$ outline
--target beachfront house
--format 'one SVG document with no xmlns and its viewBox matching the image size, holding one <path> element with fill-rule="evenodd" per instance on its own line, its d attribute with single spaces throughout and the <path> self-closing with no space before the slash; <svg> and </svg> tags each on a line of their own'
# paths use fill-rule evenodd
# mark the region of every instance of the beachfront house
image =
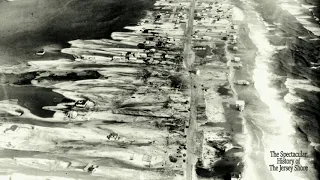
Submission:
<svg viewBox="0 0 320 180">
<path fill-rule="evenodd" d="M 240 180 L 241 178 L 241 174 L 239 173 L 232 173 L 231 176 L 231 180 Z"/>
<path fill-rule="evenodd" d="M 236 103 L 236 108 L 240 111 L 242 112 L 244 109 L 245 105 L 245 101 L 241 100 L 237 100 Z"/>
</svg>

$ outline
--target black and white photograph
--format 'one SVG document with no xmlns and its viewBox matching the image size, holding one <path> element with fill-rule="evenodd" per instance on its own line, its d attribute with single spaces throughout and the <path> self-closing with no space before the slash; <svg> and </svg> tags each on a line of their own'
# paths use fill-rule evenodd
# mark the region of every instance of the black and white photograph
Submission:
<svg viewBox="0 0 320 180">
<path fill-rule="evenodd" d="M 0 180 L 320 180 L 320 0 L 0 0 Z"/>
</svg>

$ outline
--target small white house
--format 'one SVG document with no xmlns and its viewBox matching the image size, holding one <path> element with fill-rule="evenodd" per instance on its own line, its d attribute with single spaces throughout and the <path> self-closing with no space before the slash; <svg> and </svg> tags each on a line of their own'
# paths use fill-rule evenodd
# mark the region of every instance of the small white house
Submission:
<svg viewBox="0 0 320 180">
<path fill-rule="evenodd" d="M 76 107 L 83 108 L 91 109 L 94 108 L 95 104 L 95 103 L 89 100 L 78 100 L 75 104 Z"/>
<path fill-rule="evenodd" d="M 126 59 L 125 58 L 120 56 L 114 56 L 113 55 L 112 60 L 118 61 L 122 61 Z"/>
<path fill-rule="evenodd" d="M 245 101 L 241 100 L 237 100 L 236 103 L 236 108 L 240 111 L 242 112 L 244 109 L 245 105 Z"/>
<path fill-rule="evenodd" d="M 233 67 L 236 69 L 241 69 L 243 67 L 241 63 L 237 63 L 239 64 L 235 64 Z"/>
<path fill-rule="evenodd" d="M 66 116 L 71 119 L 75 119 L 77 117 L 78 113 L 75 111 L 70 111 L 66 113 Z"/>
<path fill-rule="evenodd" d="M 205 40 L 209 40 L 208 41 L 212 39 L 211 37 L 207 36 L 203 36 L 204 41 Z"/>
<path fill-rule="evenodd" d="M 241 180 L 241 174 L 239 173 L 232 173 L 231 176 L 231 180 Z"/>
<path fill-rule="evenodd" d="M 235 45 L 232 49 L 234 50 L 232 51 L 238 51 L 238 47 L 236 46 Z"/>
<path fill-rule="evenodd" d="M 231 40 L 237 40 L 237 35 L 233 34 L 231 34 L 230 37 Z"/>
<path fill-rule="evenodd" d="M 234 57 L 233 60 L 235 62 L 240 62 L 241 60 L 241 58 L 239 57 Z"/>
<path fill-rule="evenodd" d="M 200 74 L 201 74 L 199 69 L 196 70 L 196 75 L 200 76 Z"/>
<path fill-rule="evenodd" d="M 153 48 L 149 50 L 150 52 L 155 53 L 156 51 L 157 50 Z"/>
<path fill-rule="evenodd" d="M 147 56 L 147 54 L 142 52 L 140 52 L 136 54 L 136 57 L 141 58 L 146 58 Z"/>
</svg>

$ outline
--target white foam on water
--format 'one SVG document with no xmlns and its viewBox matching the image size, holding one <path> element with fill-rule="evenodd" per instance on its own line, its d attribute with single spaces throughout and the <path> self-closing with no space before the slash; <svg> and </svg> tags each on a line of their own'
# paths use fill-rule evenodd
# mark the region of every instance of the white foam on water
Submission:
<svg viewBox="0 0 320 180">
<path fill-rule="evenodd" d="M 303 9 L 297 5 L 293 4 L 289 2 L 287 3 L 281 3 L 280 7 L 284 10 L 288 11 L 291 14 L 295 16 L 299 15 L 303 15 L 305 13 L 302 11 Z"/>
<path fill-rule="evenodd" d="M 306 9 L 309 9 L 317 7 L 318 6 L 310 5 L 302 4 L 301 6 Z"/>
<path fill-rule="evenodd" d="M 313 33 L 314 35 L 319 36 L 320 36 L 320 28 L 319 24 L 315 23 L 310 20 L 315 19 L 314 17 L 309 15 L 305 13 L 307 9 L 308 13 L 310 9 L 310 6 L 302 4 L 301 4 L 298 2 L 293 2 L 292 0 L 290 1 L 283 2 L 281 3 L 280 1 L 280 6 L 283 10 L 287 11 L 297 19 L 303 26 L 305 28 Z"/>
<path fill-rule="evenodd" d="M 307 91 L 311 91 L 320 92 L 320 88 L 313 85 L 312 85 L 310 81 L 305 79 L 297 79 L 287 78 L 286 82 L 285 83 L 286 87 L 290 90 L 292 90 L 296 88 L 299 88 Z"/>
<path fill-rule="evenodd" d="M 285 95 L 284 98 L 285 102 L 289 104 L 294 104 L 304 102 L 304 100 L 298 96 L 297 96 L 293 93 L 289 93 Z"/>
<path fill-rule="evenodd" d="M 253 179 L 258 180 L 262 178 L 256 173 L 251 173 L 256 171 L 255 170 L 254 165 L 255 163 L 251 157 L 250 159 L 250 155 L 254 153 L 254 149 L 252 147 L 251 142 L 253 142 L 253 140 L 252 136 L 249 135 L 248 125 L 246 121 L 246 119 L 243 119 L 244 122 L 243 127 L 244 127 L 243 130 L 244 135 L 246 135 L 245 148 L 245 154 L 243 160 L 244 158 L 245 167 L 244 171 L 242 175 L 243 176 L 242 179 L 247 180 L 251 180 Z"/>
<path fill-rule="evenodd" d="M 320 92 L 320 88 L 316 87 L 317 86 L 312 85 L 310 81 L 306 79 L 297 79 L 287 78 L 285 84 L 286 88 L 289 89 L 289 93 L 285 95 L 284 99 L 286 103 L 290 104 L 294 104 L 304 102 L 304 100 L 298 96 L 296 94 L 295 89 L 297 88 L 302 89 L 308 91 Z"/>
<path fill-rule="evenodd" d="M 294 139 L 291 138 L 296 132 L 293 125 L 292 114 L 286 107 L 284 102 L 279 99 L 279 92 L 277 89 L 270 86 L 275 75 L 271 73 L 271 69 L 268 66 L 271 60 L 272 56 L 279 48 L 272 46 L 266 36 L 268 31 L 262 21 L 257 22 L 251 22 L 247 24 L 250 30 L 249 36 L 258 49 L 258 50 L 255 62 L 255 68 L 253 74 L 254 85 L 259 94 L 260 98 L 269 108 L 272 121 L 268 121 L 268 126 L 274 127 L 270 130 L 264 131 L 262 141 L 265 149 L 264 153 L 264 157 L 267 167 L 271 164 L 277 164 L 276 159 L 270 156 L 270 151 L 279 151 L 296 152 L 294 145 Z M 294 172 L 282 172 L 270 171 L 274 178 L 279 180 L 288 179 L 305 179 L 305 174 Z M 255 165 L 252 161 L 251 166 L 248 162 L 248 168 L 246 171 L 247 175 L 253 169 Z M 255 124 L 259 127 L 259 122 L 257 119 Z M 257 17 L 256 20 L 260 18 Z"/>
</svg>

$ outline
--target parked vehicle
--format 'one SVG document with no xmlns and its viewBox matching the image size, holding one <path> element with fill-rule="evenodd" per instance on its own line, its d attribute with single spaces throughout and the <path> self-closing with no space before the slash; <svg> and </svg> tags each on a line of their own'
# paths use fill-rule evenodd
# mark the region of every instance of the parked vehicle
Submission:
<svg viewBox="0 0 320 180">
<path fill-rule="evenodd" d="M 233 60 L 235 62 L 240 62 L 241 60 L 241 58 L 239 57 L 234 57 Z"/>
</svg>

